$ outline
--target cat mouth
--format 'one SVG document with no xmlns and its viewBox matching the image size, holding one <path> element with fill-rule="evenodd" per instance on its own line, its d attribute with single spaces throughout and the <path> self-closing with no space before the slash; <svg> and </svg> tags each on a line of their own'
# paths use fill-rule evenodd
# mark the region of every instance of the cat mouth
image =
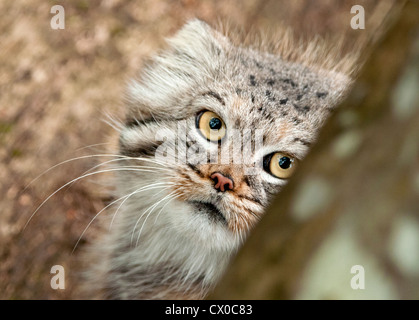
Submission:
<svg viewBox="0 0 419 320">
<path fill-rule="evenodd" d="M 225 216 L 222 213 L 214 204 L 206 202 L 194 201 L 190 201 L 191 204 L 197 209 L 197 213 L 200 214 L 206 214 L 212 220 L 218 221 L 223 223 L 227 223 Z"/>
</svg>

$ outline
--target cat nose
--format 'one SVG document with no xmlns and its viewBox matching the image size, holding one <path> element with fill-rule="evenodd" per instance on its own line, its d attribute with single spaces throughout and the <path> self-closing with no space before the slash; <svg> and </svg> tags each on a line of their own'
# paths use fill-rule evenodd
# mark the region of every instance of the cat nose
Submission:
<svg viewBox="0 0 419 320">
<path fill-rule="evenodd" d="M 224 192 L 228 190 L 232 190 L 234 186 L 233 180 L 227 177 L 222 174 L 217 172 L 218 173 L 214 173 L 211 175 L 211 179 L 215 182 L 214 187 L 216 189 L 220 191 Z"/>
</svg>

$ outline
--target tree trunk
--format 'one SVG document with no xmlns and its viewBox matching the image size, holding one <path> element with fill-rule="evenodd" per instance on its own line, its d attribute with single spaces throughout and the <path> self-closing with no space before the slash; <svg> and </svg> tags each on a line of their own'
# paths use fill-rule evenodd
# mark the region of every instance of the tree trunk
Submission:
<svg viewBox="0 0 419 320">
<path fill-rule="evenodd" d="M 394 12 L 388 30 L 372 51 L 348 97 L 331 117 L 320 133 L 318 141 L 301 165 L 297 173 L 275 200 L 265 216 L 255 228 L 211 297 L 219 299 L 419 299 L 419 1 L 407 1 L 400 9 Z"/>
</svg>

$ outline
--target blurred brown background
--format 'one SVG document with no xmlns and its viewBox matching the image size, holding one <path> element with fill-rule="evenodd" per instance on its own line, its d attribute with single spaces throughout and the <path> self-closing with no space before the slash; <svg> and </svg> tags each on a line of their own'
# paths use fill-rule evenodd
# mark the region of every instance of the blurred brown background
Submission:
<svg viewBox="0 0 419 320">
<path fill-rule="evenodd" d="M 165 37 L 172 35 L 188 19 L 197 17 L 214 24 L 220 21 L 229 21 L 248 30 L 256 29 L 273 30 L 282 26 L 292 27 L 299 36 L 310 37 L 317 35 L 346 35 L 346 47 L 350 48 L 378 26 L 391 1 L 365 0 L 322 0 L 270 1 L 258 0 L 204 1 L 186 0 L 182 1 L 156 0 L 131 1 L 113 0 L 68 1 L 24 0 L 12 1 L 0 0 L 0 109 L 0 299 L 64 299 L 77 298 L 78 249 L 72 256 L 71 251 L 79 236 L 92 217 L 109 201 L 97 179 L 77 183 L 54 196 L 39 211 L 23 232 L 23 227 L 39 204 L 53 191 L 98 163 L 98 159 L 91 158 L 67 163 L 39 178 L 25 190 L 26 186 L 41 173 L 62 161 L 76 157 L 107 152 L 117 132 L 106 122 L 108 114 L 117 119 L 124 118 L 123 94 L 126 81 L 140 70 L 144 59 L 163 45 Z M 66 267 L 66 290 L 52 290 L 50 286 L 50 268 L 57 264 Z M 356 4 L 364 5 L 366 15 L 366 31 L 350 29 L 351 7 Z M 65 12 L 65 30 L 54 30 L 50 28 L 51 7 L 56 4 L 63 5 Z M 94 232 L 94 224 L 80 245 L 80 249 Z"/>
</svg>

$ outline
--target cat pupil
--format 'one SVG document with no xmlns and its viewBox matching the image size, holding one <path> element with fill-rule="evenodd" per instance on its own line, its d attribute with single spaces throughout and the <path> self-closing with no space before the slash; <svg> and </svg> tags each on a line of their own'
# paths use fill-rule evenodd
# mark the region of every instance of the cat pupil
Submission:
<svg viewBox="0 0 419 320">
<path fill-rule="evenodd" d="M 221 129 L 222 125 L 221 120 L 217 118 L 212 118 L 209 123 L 210 128 L 213 130 L 217 130 Z"/>
<path fill-rule="evenodd" d="M 283 169 L 288 169 L 290 167 L 291 163 L 291 161 L 289 157 L 284 157 L 280 158 L 279 162 L 279 166 Z"/>
</svg>

